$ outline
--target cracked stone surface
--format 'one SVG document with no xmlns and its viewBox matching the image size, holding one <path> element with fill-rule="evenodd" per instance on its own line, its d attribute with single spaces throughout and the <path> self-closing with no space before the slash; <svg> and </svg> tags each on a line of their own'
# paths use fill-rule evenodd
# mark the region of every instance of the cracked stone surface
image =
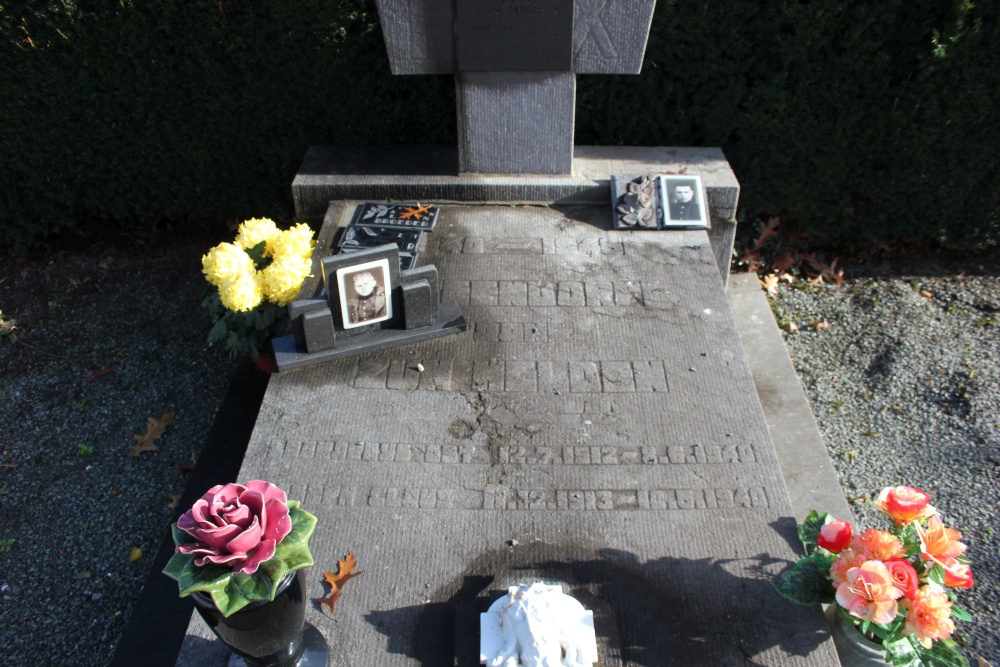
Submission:
<svg viewBox="0 0 1000 667">
<path fill-rule="evenodd" d="M 799 608 L 781 599 L 769 583 L 794 557 L 794 520 L 706 232 L 612 232 L 606 208 L 442 206 L 438 224 L 420 258 L 439 269 L 443 298 L 457 300 L 470 324 L 467 333 L 273 376 L 239 478 L 269 478 L 320 518 L 311 549 L 318 565 L 309 576 L 309 597 L 323 594 L 321 574 L 352 550 L 365 573 L 346 590 L 332 619 L 313 604 L 307 618 L 325 634 L 340 665 L 477 664 L 479 613 L 520 579 L 557 583 L 594 612 L 601 665 L 837 665 L 819 608 Z M 209 631 L 195 618 L 178 665 L 211 665 Z"/>
</svg>

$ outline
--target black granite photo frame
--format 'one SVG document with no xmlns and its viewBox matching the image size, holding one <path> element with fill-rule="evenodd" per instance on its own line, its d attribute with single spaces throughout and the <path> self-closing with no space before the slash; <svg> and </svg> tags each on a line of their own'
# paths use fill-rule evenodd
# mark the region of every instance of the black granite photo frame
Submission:
<svg viewBox="0 0 1000 667">
<path fill-rule="evenodd" d="M 390 295 L 386 288 L 389 282 L 388 259 L 383 258 L 358 265 L 341 268 L 336 271 L 338 292 L 340 296 L 341 315 L 345 329 L 354 328 L 387 320 L 392 317 L 392 305 Z"/>
<path fill-rule="evenodd" d="M 325 257 L 322 261 L 323 279 L 326 286 L 328 304 L 333 317 L 335 329 L 348 335 L 368 333 L 384 328 L 401 327 L 403 314 L 399 261 L 399 250 L 397 244 L 391 243 L 379 247 Z M 384 282 L 382 286 L 385 292 L 388 313 L 386 317 L 373 322 L 351 322 L 345 319 L 345 311 L 342 305 L 349 297 L 345 290 L 343 295 L 338 275 L 345 276 L 350 275 L 352 268 L 379 262 L 386 259 Z"/>
<path fill-rule="evenodd" d="M 710 228 L 708 208 L 704 189 L 700 175 L 660 175 L 660 197 L 663 214 L 662 223 L 664 229 L 677 228 L 706 229 Z"/>
</svg>

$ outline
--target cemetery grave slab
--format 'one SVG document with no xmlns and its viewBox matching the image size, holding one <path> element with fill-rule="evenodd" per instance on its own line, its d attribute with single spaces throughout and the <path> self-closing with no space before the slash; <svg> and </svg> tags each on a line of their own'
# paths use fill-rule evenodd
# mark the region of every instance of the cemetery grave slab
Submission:
<svg viewBox="0 0 1000 667">
<path fill-rule="evenodd" d="M 479 613 L 519 580 L 550 580 L 593 610 L 601 665 L 837 665 L 819 608 L 799 608 L 781 599 L 769 582 L 793 559 L 794 523 L 774 451 L 728 306 L 708 236 L 705 231 L 613 232 L 606 207 L 511 207 L 442 205 L 436 228 L 420 258 L 437 266 L 443 298 L 457 301 L 470 324 L 465 333 L 323 364 L 272 377 L 239 479 L 271 479 L 320 518 L 311 546 L 318 566 L 309 572 L 309 595 L 322 594 L 321 574 L 352 550 L 365 574 L 348 585 L 332 619 L 315 604 L 307 615 L 330 642 L 334 665 L 477 665 Z M 198 618 L 193 620 L 177 665 L 213 664 L 211 635 Z M 455 252 L 476 243 L 483 252 Z"/>
</svg>

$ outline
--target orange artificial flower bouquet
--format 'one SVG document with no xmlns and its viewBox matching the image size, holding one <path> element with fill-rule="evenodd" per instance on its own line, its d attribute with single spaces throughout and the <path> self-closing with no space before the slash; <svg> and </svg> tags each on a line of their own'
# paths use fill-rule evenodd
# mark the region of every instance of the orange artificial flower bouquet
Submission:
<svg viewBox="0 0 1000 667">
<path fill-rule="evenodd" d="M 883 488 L 874 504 L 895 523 L 889 530 L 869 528 L 857 533 L 849 522 L 833 519 L 829 514 L 812 511 L 797 531 L 807 554 L 781 574 L 774 585 L 784 597 L 798 604 L 837 604 L 839 614 L 868 638 L 881 644 L 886 652 L 886 661 L 897 667 L 925 665 L 950 665 L 968 667 L 968 662 L 950 637 L 955 630 L 954 619 L 969 621 L 971 616 L 955 604 L 955 589 L 970 588 L 974 583 L 960 532 L 945 526 L 923 490 L 905 486 Z"/>
</svg>

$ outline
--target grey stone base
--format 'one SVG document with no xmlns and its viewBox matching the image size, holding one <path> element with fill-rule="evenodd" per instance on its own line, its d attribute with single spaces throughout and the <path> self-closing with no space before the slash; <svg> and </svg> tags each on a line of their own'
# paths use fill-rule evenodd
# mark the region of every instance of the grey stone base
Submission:
<svg viewBox="0 0 1000 667">
<path fill-rule="evenodd" d="M 604 206 L 607 210 L 607 226 L 611 228 L 613 217 L 610 201 L 610 178 L 612 174 L 660 173 L 689 173 L 702 175 L 712 219 L 711 241 L 724 283 L 727 279 L 735 232 L 735 217 L 740 185 L 720 148 L 575 146 L 571 175 L 520 175 L 460 174 L 458 150 L 452 146 L 428 146 L 424 147 L 310 147 L 292 186 L 297 219 L 319 226 L 332 200 L 429 202 L 437 204 L 461 202 L 470 203 L 506 203 Z"/>
<path fill-rule="evenodd" d="M 371 147 L 313 147 L 307 152 L 292 187 L 297 219 L 314 223 L 322 221 L 330 201 L 347 199 L 389 201 L 510 203 L 581 204 L 608 206 L 610 199 L 610 175 L 617 173 L 678 173 L 683 169 L 701 175 L 706 188 L 713 220 L 735 218 L 740 185 L 720 148 L 575 146 L 572 175 L 521 175 L 459 174 L 458 150 L 455 146 Z"/>
<path fill-rule="evenodd" d="M 288 335 L 272 340 L 277 370 L 283 372 L 319 363 L 436 338 L 442 336 L 460 333 L 466 330 L 467 324 L 458 305 L 453 301 L 441 302 L 437 320 L 428 326 L 408 329 L 389 329 L 377 330 L 365 335 L 340 339 L 337 347 L 311 353 L 304 352 L 296 348 L 293 335 Z"/>
<path fill-rule="evenodd" d="M 463 72 L 456 76 L 459 146 L 459 170 L 464 173 L 523 174 L 528 173 L 567 174 L 572 171 L 573 155 L 575 76 L 572 72 Z"/>
</svg>

